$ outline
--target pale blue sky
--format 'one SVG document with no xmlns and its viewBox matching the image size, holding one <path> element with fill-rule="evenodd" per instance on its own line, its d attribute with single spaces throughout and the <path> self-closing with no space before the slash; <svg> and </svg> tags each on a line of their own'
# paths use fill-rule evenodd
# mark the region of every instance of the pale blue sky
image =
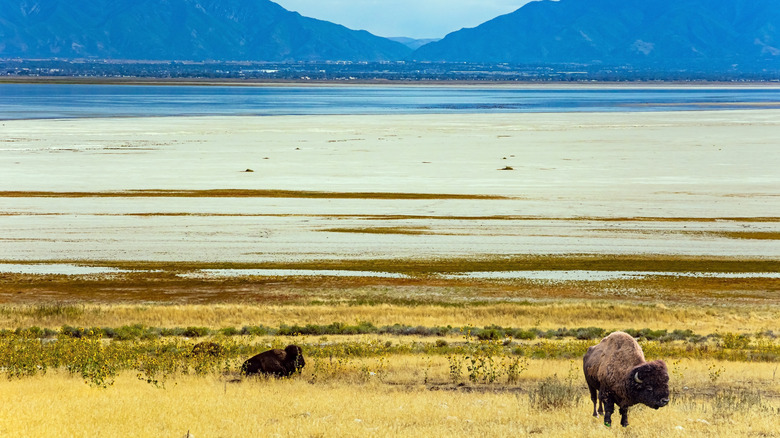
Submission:
<svg viewBox="0 0 780 438">
<path fill-rule="evenodd" d="M 374 34 L 385 37 L 440 38 L 451 32 L 467 27 L 474 27 L 497 16 L 512 12 L 531 0 L 273 0 L 288 10 L 296 11 L 305 16 L 334 22 L 356 30 L 366 30 Z"/>
</svg>

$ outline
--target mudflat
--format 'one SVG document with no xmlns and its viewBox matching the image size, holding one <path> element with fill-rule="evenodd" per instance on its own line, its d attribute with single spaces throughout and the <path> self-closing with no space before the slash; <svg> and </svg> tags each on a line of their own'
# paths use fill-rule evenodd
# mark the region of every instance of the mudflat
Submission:
<svg viewBox="0 0 780 438">
<path fill-rule="evenodd" d="M 446 257 L 531 254 L 674 254 L 743 257 L 779 257 L 780 160 L 775 139 L 780 138 L 780 111 L 769 109 L 681 112 L 339 116 L 189 117 L 3 121 L 0 130 L 0 252 L 2 260 L 133 260 L 237 262 L 406 257 Z"/>
</svg>

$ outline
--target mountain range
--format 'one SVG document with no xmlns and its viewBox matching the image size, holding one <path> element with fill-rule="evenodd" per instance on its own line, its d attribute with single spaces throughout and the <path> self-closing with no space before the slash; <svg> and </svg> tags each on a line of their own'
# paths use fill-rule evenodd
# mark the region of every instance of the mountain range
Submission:
<svg viewBox="0 0 780 438">
<path fill-rule="evenodd" d="M 658 65 L 719 64 L 735 64 L 780 66 L 780 3 L 776 0 L 560 0 L 532 2 L 512 13 L 498 17 L 475 28 L 461 30 L 420 48 L 411 56 L 418 61 L 548 64 L 573 63 L 620 65 L 654 64 Z"/>
<path fill-rule="evenodd" d="M 341 25 L 302 16 L 268 0 L 3 0 L 0 4 L 0 58 L 86 58 L 136 60 L 178 60 L 195 61 L 212 60 L 235 61 L 325 61 L 329 60 L 358 61 L 367 60 L 376 61 L 402 59 L 413 51 L 403 44 L 373 35 L 368 32 L 351 30 Z"/>
<path fill-rule="evenodd" d="M 417 41 L 401 38 L 389 39 L 328 22 L 302 16 L 268 0 L 3 0 L 0 4 L 0 58 L 45 59 L 75 59 L 293 62 L 298 61 L 409 61 L 529 64 L 566 64 L 682 66 L 693 64 L 780 70 L 780 8 L 775 0 L 556 0 L 534 1 L 509 14 L 498 17 L 479 26 L 454 32 L 437 41 Z"/>
</svg>

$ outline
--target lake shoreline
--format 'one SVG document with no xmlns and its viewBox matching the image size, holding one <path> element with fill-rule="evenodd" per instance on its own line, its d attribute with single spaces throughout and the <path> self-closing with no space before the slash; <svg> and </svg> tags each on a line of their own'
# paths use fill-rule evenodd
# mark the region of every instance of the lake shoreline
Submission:
<svg viewBox="0 0 780 438">
<path fill-rule="evenodd" d="M 719 82 L 707 81 L 624 81 L 620 82 L 604 81 L 557 82 L 539 81 L 492 81 L 446 80 L 415 81 L 401 80 L 296 80 L 241 79 L 181 78 L 144 78 L 140 77 L 126 78 L 92 77 L 33 77 L 5 76 L 0 78 L 0 84 L 46 84 L 121 85 L 166 86 L 214 86 L 257 87 L 322 87 L 381 86 L 456 88 L 460 87 L 477 88 L 518 88 L 541 89 L 673 89 L 687 88 L 696 89 L 722 88 L 745 89 L 780 89 L 780 82 L 772 81 Z"/>
</svg>

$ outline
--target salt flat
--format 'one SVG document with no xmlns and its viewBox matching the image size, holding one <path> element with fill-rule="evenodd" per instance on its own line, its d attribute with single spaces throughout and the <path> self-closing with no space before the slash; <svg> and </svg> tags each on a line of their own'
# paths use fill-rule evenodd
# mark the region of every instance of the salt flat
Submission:
<svg viewBox="0 0 780 438">
<path fill-rule="evenodd" d="M 742 232 L 780 233 L 780 151 L 780 110 L 752 110 L 679 112 L 340 116 L 190 117 L 0 121 L 0 260 L 109 260 L 240 261 L 586 253 L 603 254 L 673 254 L 779 258 L 777 239 L 740 238 Z M 236 197 L 196 192 L 210 189 L 309 191 L 343 193 L 380 192 L 386 196 L 345 197 L 254 196 Z M 98 197 L 90 195 L 127 190 L 186 190 L 195 192 L 158 197 L 128 196 Z M 448 198 L 440 194 L 499 195 L 498 199 Z M 408 193 L 433 194 L 425 199 L 401 199 Z M 66 197 L 61 192 L 81 192 Z"/>
</svg>

